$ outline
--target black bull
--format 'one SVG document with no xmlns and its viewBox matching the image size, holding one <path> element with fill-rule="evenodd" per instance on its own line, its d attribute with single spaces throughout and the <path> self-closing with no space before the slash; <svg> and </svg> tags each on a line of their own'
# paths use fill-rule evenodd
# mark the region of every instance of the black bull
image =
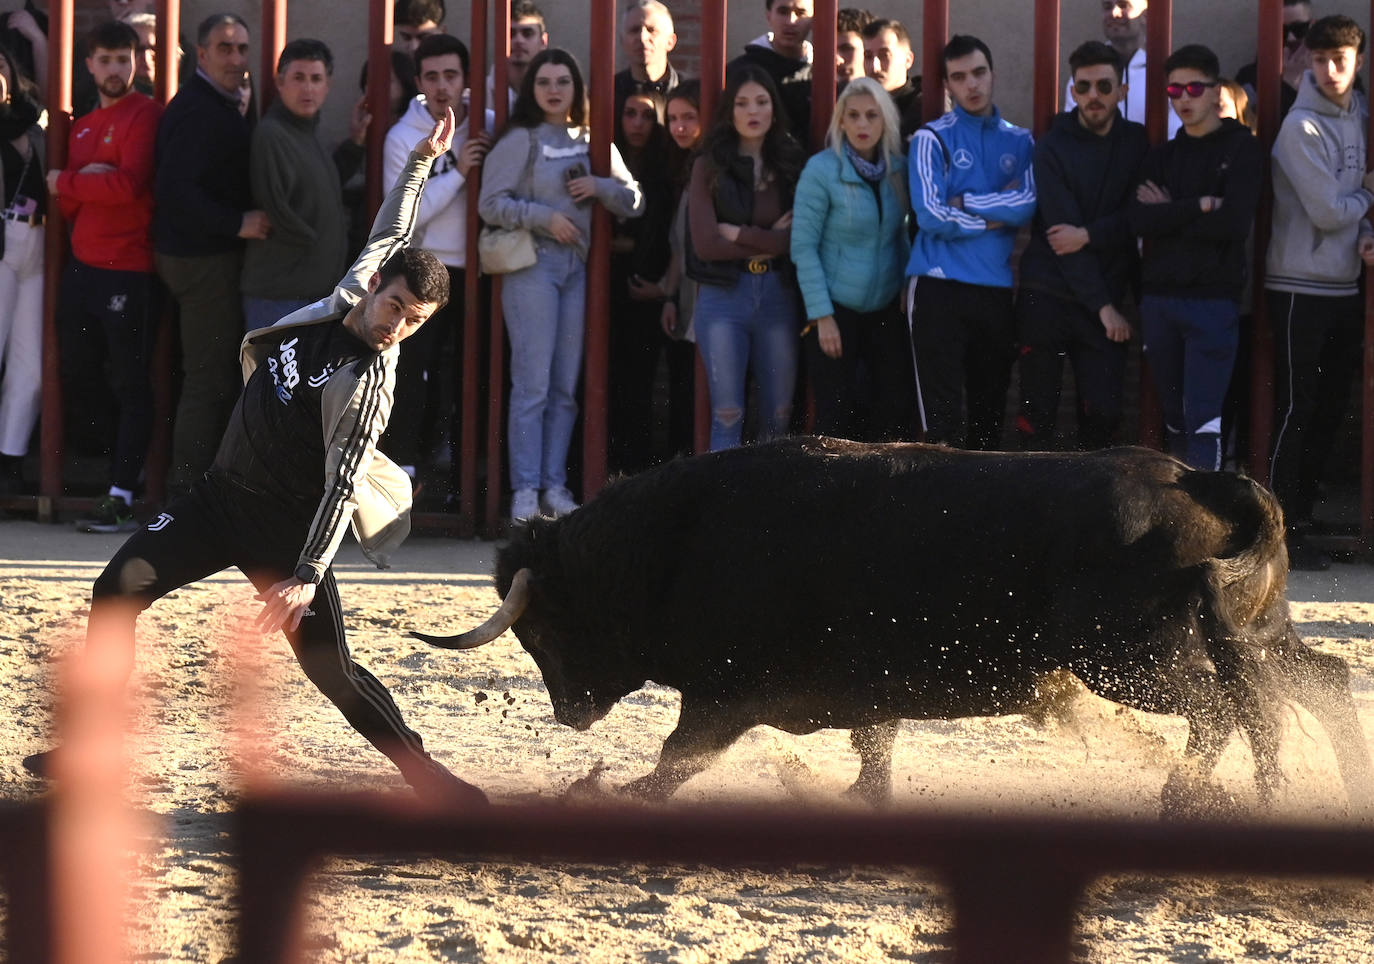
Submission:
<svg viewBox="0 0 1374 964">
<path fill-rule="evenodd" d="M 649 679 L 681 691 L 680 718 L 653 771 L 626 788 L 649 798 L 666 798 L 752 727 L 763 723 L 797 734 L 848 727 L 862 763 L 853 791 L 877 802 L 889 796 L 891 755 L 898 720 L 1018 713 L 1035 701 L 1037 681 L 1048 671 L 1068 670 L 1101 697 L 1141 710 L 1180 715 L 1189 723 L 1186 758 L 1169 785 L 1207 777 L 1237 727 L 1250 741 L 1260 799 L 1267 802 L 1281 777 L 1277 755 L 1285 703 L 1299 702 L 1319 720 L 1331 738 L 1352 805 L 1374 800 L 1374 774 L 1341 659 L 1309 649 L 1291 625 L 1285 593 L 1287 562 L 1280 509 L 1266 489 L 1233 474 L 1193 471 L 1169 456 L 1139 448 L 1084 454 L 969 453 L 916 444 L 871 445 L 823 439 L 794 439 L 673 462 L 613 484 L 570 517 L 533 520 L 500 549 L 495 577 L 503 608 L 485 625 L 460 637 L 420 637 L 447 648 L 472 648 L 511 627 L 542 672 L 558 722 L 584 730 Z"/>
</svg>

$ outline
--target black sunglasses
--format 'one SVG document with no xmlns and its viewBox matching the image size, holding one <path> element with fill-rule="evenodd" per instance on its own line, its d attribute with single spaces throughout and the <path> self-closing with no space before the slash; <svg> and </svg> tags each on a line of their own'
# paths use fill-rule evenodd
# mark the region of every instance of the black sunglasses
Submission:
<svg viewBox="0 0 1374 964">
<path fill-rule="evenodd" d="M 1087 95 L 1095 86 L 1098 93 L 1105 96 L 1111 94 L 1116 87 L 1115 81 L 1105 78 L 1101 78 L 1095 81 L 1083 80 L 1074 81 L 1073 90 L 1080 96 Z"/>
<path fill-rule="evenodd" d="M 1194 81 L 1186 84 L 1170 83 L 1165 88 L 1167 96 L 1172 100 L 1178 100 L 1186 92 L 1190 98 L 1197 98 L 1202 96 L 1205 90 L 1219 86 L 1219 81 L 1204 82 Z"/>
<path fill-rule="evenodd" d="M 1299 41 L 1303 40 L 1308 32 L 1312 24 L 1312 21 L 1296 21 L 1285 24 L 1284 29 L 1285 36 L 1290 36 Z"/>
</svg>

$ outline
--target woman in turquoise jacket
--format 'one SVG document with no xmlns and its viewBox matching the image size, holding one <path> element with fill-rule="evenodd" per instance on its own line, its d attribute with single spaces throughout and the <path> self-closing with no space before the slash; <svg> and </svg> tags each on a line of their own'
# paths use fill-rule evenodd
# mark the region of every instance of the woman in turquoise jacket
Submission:
<svg viewBox="0 0 1374 964">
<path fill-rule="evenodd" d="M 898 302 L 908 257 L 906 161 L 901 149 L 898 113 L 889 95 L 871 78 L 853 78 L 839 95 L 827 136 L 827 147 L 808 161 L 797 186 L 790 248 L 808 319 L 802 335 L 814 399 L 816 433 L 862 440 L 890 440 L 910 437 L 915 401 L 914 370 L 907 331 Z"/>
</svg>

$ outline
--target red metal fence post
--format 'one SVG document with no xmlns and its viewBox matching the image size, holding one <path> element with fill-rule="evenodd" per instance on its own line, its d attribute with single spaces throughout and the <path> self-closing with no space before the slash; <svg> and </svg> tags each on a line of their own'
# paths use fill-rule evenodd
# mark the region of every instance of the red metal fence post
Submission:
<svg viewBox="0 0 1374 964">
<path fill-rule="evenodd" d="M 370 218 L 377 211 L 388 185 L 382 185 L 383 149 L 387 125 L 390 117 L 390 88 L 391 68 L 390 51 L 393 35 L 393 0 L 370 0 L 369 11 L 367 101 L 373 121 L 368 130 L 366 165 L 366 209 Z"/>
<path fill-rule="evenodd" d="M 1032 129 L 1037 139 L 1047 130 L 1059 108 L 1060 89 L 1059 78 L 1059 38 L 1061 9 L 1060 0 L 1036 0 L 1035 9 L 1033 103 Z"/>
<path fill-rule="evenodd" d="M 504 331 L 501 298 L 501 276 L 492 277 L 490 316 L 489 399 L 487 437 L 486 509 L 485 518 L 487 536 L 495 535 L 500 517 L 504 451 L 502 427 L 505 404 L 505 388 Z M 496 131 L 501 131 L 505 124 L 509 109 L 507 78 L 507 63 L 510 47 L 510 7 L 504 0 L 493 0 L 495 13 L 492 19 L 493 41 L 493 104 Z M 488 1 L 474 0 L 474 5 Z"/>
<path fill-rule="evenodd" d="M 702 0 L 701 17 L 701 76 L 699 114 L 703 132 L 710 129 L 724 84 L 725 66 L 727 61 L 726 44 L 726 24 L 727 0 Z M 693 448 L 695 452 L 700 453 L 709 449 L 710 411 L 709 387 L 703 363 L 699 352 L 695 355 L 694 426 Z"/>
<path fill-rule="evenodd" d="M 945 95 L 942 77 L 942 55 L 944 47 L 948 41 L 949 21 L 949 0 L 924 0 L 922 35 L 922 116 L 928 119 L 937 118 L 945 112 Z"/>
<path fill-rule="evenodd" d="M 67 246 L 66 227 L 58 206 L 50 202 L 46 215 L 44 257 L 40 474 L 38 519 L 51 522 L 55 509 L 54 501 L 62 494 L 63 413 L 56 311 Z M 52 0 L 49 6 L 49 35 L 55 42 L 50 46 L 46 96 L 49 115 L 46 137 L 47 169 L 62 169 L 66 164 L 72 105 L 73 28 L 74 18 L 73 0 Z"/>
<path fill-rule="evenodd" d="M 149 321 L 157 325 L 151 372 L 154 399 L 153 418 L 154 430 L 145 465 L 146 486 L 145 499 L 154 504 L 165 502 L 172 433 L 173 406 L 172 373 L 175 364 L 174 343 L 175 307 L 168 297 L 158 307 L 158 317 Z M 157 0 L 155 97 L 164 107 L 178 91 L 180 42 L 180 0 Z M 196 56 L 193 49 L 187 56 Z"/>
<path fill-rule="evenodd" d="M 276 96 L 275 76 L 278 58 L 286 42 L 288 0 L 262 0 L 260 51 L 260 73 L 256 85 L 260 113 L 264 113 Z"/>
<path fill-rule="evenodd" d="M 1166 75 L 1164 65 L 1171 52 L 1172 20 L 1172 0 L 1157 0 L 1148 13 L 1146 47 L 1146 126 L 1152 144 L 1161 144 L 1167 137 L 1167 116 L 1170 108 L 1164 94 Z M 1161 406 L 1149 371 L 1148 361 L 1142 356 L 1140 371 L 1139 442 L 1144 446 L 1159 448 L 1163 446 Z"/>
<path fill-rule="evenodd" d="M 837 81 L 837 68 L 835 57 L 837 26 L 837 0 L 815 0 L 812 33 L 813 54 L 810 135 L 810 147 L 813 151 L 822 149 L 834 107 Z"/>
<path fill-rule="evenodd" d="M 1252 287 L 1252 352 L 1249 372 L 1236 372 L 1232 378 L 1250 377 L 1250 419 L 1248 468 L 1252 477 L 1264 484 L 1268 483 L 1270 445 L 1273 425 L 1273 330 L 1264 289 L 1265 257 L 1272 228 L 1272 187 L 1269 150 L 1277 135 L 1280 124 L 1280 98 L 1281 52 L 1283 41 L 1282 0 L 1260 0 L 1258 7 L 1256 105 L 1259 137 L 1264 145 L 1265 176 L 1253 231 L 1254 251 Z"/>
<path fill-rule="evenodd" d="M 1360 473 L 1361 483 L 1360 538 L 1361 549 L 1368 553 L 1374 546 L 1374 266 L 1365 269 L 1365 323 L 1364 327 L 1361 405 L 1361 450 Z M 1370 116 L 1370 134 L 1374 134 L 1374 116 Z M 1371 16 L 1374 16 L 1374 2 L 1371 2 Z"/>
<path fill-rule="evenodd" d="M 608 429 L 608 388 L 610 305 L 610 238 L 612 227 L 609 213 L 601 204 L 594 204 L 591 242 L 587 265 L 584 371 L 583 456 L 582 500 L 590 499 L 605 485 L 607 471 Z M 614 75 L 616 43 L 616 0 L 591 0 L 590 64 L 588 74 L 591 124 L 591 166 L 595 176 L 609 176 L 611 143 L 614 129 Z"/>
<path fill-rule="evenodd" d="M 478 236 L 480 228 L 478 209 L 482 170 L 477 167 L 465 185 L 466 220 L 465 229 L 464 307 L 462 333 L 461 366 L 458 376 L 460 413 L 459 422 L 459 494 L 460 532 L 469 537 L 476 529 L 479 389 L 481 333 L 482 327 Z M 485 129 L 488 10 L 485 2 L 474 2 L 471 8 L 468 117 L 469 137 L 478 137 Z"/>
</svg>

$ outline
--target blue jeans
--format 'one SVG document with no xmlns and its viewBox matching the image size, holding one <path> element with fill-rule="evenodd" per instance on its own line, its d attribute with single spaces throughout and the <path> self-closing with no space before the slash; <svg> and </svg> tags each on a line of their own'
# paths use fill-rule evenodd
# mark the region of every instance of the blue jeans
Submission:
<svg viewBox="0 0 1374 964">
<path fill-rule="evenodd" d="M 759 391 L 760 409 L 758 441 L 765 441 L 785 435 L 789 425 L 798 364 L 800 307 L 796 288 L 776 270 L 757 275 L 741 272 L 733 286 L 700 285 L 695 316 L 696 341 L 707 373 L 711 411 L 710 451 L 717 451 L 740 445 L 746 404 L 746 372 L 752 372 Z"/>
<path fill-rule="evenodd" d="M 510 477 L 513 489 L 550 489 L 566 484 L 568 451 L 578 411 L 576 392 L 582 358 L 585 321 L 586 267 L 574 248 L 541 238 L 537 240 L 538 260 L 533 266 L 505 275 L 502 291 L 504 317 L 511 344 L 511 393 L 508 426 Z"/>
<path fill-rule="evenodd" d="M 1238 305 L 1234 300 L 1222 298 L 1193 298 L 1146 295 L 1140 304 L 1145 353 L 1163 410 L 1170 451 L 1194 468 L 1216 470 L 1221 466 L 1221 408 L 1229 385 L 1239 339 Z"/>
<path fill-rule="evenodd" d="M 283 317 L 307 305 L 314 303 L 317 299 L 266 299 L 244 295 L 243 300 L 243 309 L 246 332 L 273 325 Z"/>
</svg>

